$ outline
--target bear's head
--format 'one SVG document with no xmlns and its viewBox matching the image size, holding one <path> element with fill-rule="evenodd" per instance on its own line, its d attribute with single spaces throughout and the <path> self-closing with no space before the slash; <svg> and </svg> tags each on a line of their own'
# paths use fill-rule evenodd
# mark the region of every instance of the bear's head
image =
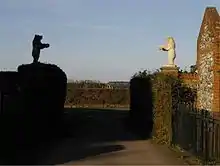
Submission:
<svg viewBox="0 0 220 166">
<path fill-rule="evenodd" d="M 34 40 L 36 41 L 40 41 L 44 38 L 42 37 L 44 36 L 35 34 Z"/>
</svg>

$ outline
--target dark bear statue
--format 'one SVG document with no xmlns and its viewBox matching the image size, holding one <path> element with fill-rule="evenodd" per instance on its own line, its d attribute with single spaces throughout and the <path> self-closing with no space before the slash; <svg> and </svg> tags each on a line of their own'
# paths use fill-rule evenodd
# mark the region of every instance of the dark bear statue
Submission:
<svg viewBox="0 0 220 166">
<path fill-rule="evenodd" d="M 33 49 L 32 51 L 33 63 L 37 63 L 39 59 L 40 55 L 40 50 L 46 48 L 48 48 L 50 46 L 47 42 L 47 44 L 41 43 L 41 41 L 43 38 L 43 36 L 41 35 L 35 35 L 34 40 L 33 38 L 32 45 Z"/>
</svg>

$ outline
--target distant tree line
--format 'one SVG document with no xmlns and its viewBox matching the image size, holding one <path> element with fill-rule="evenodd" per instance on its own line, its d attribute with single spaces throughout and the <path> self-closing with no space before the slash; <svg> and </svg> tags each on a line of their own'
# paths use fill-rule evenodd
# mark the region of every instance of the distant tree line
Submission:
<svg viewBox="0 0 220 166">
<path fill-rule="evenodd" d="M 91 80 L 79 80 L 81 81 L 75 80 L 77 81 L 69 81 L 68 83 L 69 87 L 74 88 L 72 87 L 77 88 L 104 88 L 109 89 L 120 88 L 118 89 L 125 88 L 129 88 L 129 82 L 123 81 L 111 81 L 107 83 L 99 82 L 101 81 Z"/>
</svg>

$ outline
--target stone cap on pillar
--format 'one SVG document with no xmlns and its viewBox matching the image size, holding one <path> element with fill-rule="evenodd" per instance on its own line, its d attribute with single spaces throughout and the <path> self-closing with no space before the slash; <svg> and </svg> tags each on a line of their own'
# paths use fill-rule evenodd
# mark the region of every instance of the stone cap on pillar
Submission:
<svg viewBox="0 0 220 166">
<path fill-rule="evenodd" d="M 179 67 L 178 67 L 175 65 L 165 65 L 160 68 L 162 73 L 169 75 L 176 76 L 178 76 Z"/>
</svg>

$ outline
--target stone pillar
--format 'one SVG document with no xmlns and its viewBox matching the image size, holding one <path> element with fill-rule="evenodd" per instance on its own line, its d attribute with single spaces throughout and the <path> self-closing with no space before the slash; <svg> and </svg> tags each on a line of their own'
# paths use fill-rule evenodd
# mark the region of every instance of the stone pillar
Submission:
<svg viewBox="0 0 220 166">
<path fill-rule="evenodd" d="M 199 82 L 198 80 L 197 98 L 197 102 L 198 100 L 197 106 L 199 110 L 204 110 L 216 112 L 220 112 L 220 77 L 219 72 L 220 66 L 220 44 L 219 46 L 220 40 L 220 17 L 216 8 L 212 7 L 207 7 L 205 11 L 199 35 L 197 41 L 197 64 L 198 74 Z"/>
<path fill-rule="evenodd" d="M 167 75 L 175 76 L 178 77 L 178 75 L 179 67 L 175 66 L 163 66 L 159 69 L 161 69 L 161 72 Z"/>
</svg>

